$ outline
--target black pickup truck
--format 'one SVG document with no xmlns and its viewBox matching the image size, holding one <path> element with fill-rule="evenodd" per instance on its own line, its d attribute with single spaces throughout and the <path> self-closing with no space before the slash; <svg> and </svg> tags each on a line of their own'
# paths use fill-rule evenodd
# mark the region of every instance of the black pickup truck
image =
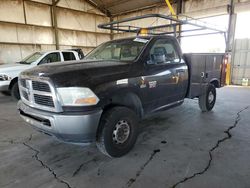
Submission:
<svg viewBox="0 0 250 188">
<path fill-rule="evenodd" d="M 96 142 L 99 149 L 105 154 L 112 157 L 119 157 L 129 152 L 134 145 L 138 134 L 138 121 L 143 118 L 153 113 L 165 110 L 182 104 L 185 98 L 199 98 L 199 106 L 203 112 L 212 110 L 216 100 L 216 88 L 222 87 L 225 79 L 225 67 L 223 62 L 224 54 L 182 54 L 178 41 L 173 36 L 149 36 L 145 37 L 136 37 L 110 41 L 102 44 L 87 55 L 84 60 L 68 62 L 63 64 L 59 63 L 44 65 L 22 72 L 19 77 L 19 88 L 22 100 L 17 104 L 21 116 L 26 122 L 42 132 L 67 142 L 82 144 Z"/>
</svg>

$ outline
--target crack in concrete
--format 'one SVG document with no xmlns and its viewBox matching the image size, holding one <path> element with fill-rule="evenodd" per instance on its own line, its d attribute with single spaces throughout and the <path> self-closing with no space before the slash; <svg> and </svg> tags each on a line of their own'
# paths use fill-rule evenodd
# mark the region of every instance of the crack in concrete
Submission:
<svg viewBox="0 0 250 188">
<path fill-rule="evenodd" d="M 39 161 L 42 166 L 50 171 L 54 177 L 56 179 L 61 183 L 65 184 L 68 188 L 72 188 L 69 184 L 69 183 L 57 177 L 57 174 L 48 166 L 41 160 L 39 159 L 38 154 L 41 152 L 37 150 L 28 144 L 26 143 L 32 140 L 33 136 L 33 134 L 29 134 L 31 135 L 29 136 L 26 142 L 22 142 L 14 141 L 13 139 L 11 140 L 4 140 L 0 141 L 0 142 L 14 144 L 21 144 L 27 147 L 36 153 L 32 156 L 38 161 Z"/>
<path fill-rule="evenodd" d="M 27 142 L 31 141 L 33 137 L 33 136 L 31 133 L 30 135 L 26 142 L 22 142 L 14 141 L 13 139 L 9 140 L 4 140 L 0 141 L 0 142 L 4 143 L 15 144 L 21 144 L 25 146 L 35 152 L 35 154 L 31 157 L 34 157 L 44 168 L 48 169 L 49 173 L 50 171 L 51 173 L 57 181 L 61 183 L 66 185 L 68 188 L 72 188 L 69 183 L 63 180 L 58 177 L 54 170 L 53 170 L 40 159 L 39 160 L 38 154 L 39 156 L 40 151 L 34 148 L 30 145 Z"/>
<path fill-rule="evenodd" d="M 80 165 L 79 166 L 75 171 L 72 176 L 73 177 L 77 175 L 81 170 L 83 166 L 89 163 L 93 162 L 97 162 L 97 158 L 95 156 L 94 158 L 87 161 L 86 161 Z"/>
<path fill-rule="evenodd" d="M 212 156 L 213 151 L 214 151 L 219 148 L 220 144 L 227 140 L 231 139 L 232 135 L 230 132 L 232 129 L 236 128 L 237 125 L 241 119 L 241 118 L 240 114 L 244 111 L 248 109 L 250 106 L 248 106 L 237 112 L 237 116 L 235 120 L 234 125 L 231 126 L 226 130 L 223 132 L 227 135 L 225 137 L 217 141 L 214 147 L 212 147 L 209 151 L 209 160 L 206 166 L 202 171 L 194 173 L 193 175 L 186 177 L 180 181 L 174 184 L 171 188 L 175 188 L 179 185 L 188 181 L 194 178 L 199 175 L 203 175 L 210 167 L 213 160 L 213 154 Z"/>
<path fill-rule="evenodd" d="M 147 161 L 142 165 L 138 171 L 137 170 L 136 176 L 135 178 L 131 178 L 127 183 L 127 187 L 131 187 L 133 184 L 134 183 L 135 183 L 137 179 L 141 174 L 145 168 L 153 159 L 158 152 L 160 152 L 160 149 L 157 149 L 153 151 Z"/>
<path fill-rule="evenodd" d="M 51 172 L 51 173 L 57 181 L 61 183 L 66 185 L 68 188 L 72 188 L 69 183 L 59 178 L 53 169 L 52 169 L 47 165 L 40 159 L 39 160 L 38 154 L 39 156 L 40 151 L 36 149 L 30 145 L 24 142 L 23 141 L 23 145 L 27 147 L 36 153 L 31 157 L 34 157 L 36 161 L 37 160 L 39 163 L 40 161 L 40 164 L 50 172 Z"/>
</svg>

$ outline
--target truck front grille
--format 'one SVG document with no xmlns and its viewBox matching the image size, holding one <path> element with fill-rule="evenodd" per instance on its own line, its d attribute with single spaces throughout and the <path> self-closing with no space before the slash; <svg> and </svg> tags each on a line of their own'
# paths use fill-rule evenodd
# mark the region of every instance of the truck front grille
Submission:
<svg viewBox="0 0 250 188">
<path fill-rule="evenodd" d="M 36 81 L 32 81 L 32 85 L 33 89 L 34 90 L 38 91 L 51 92 L 49 85 L 45 83 Z"/>
<path fill-rule="evenodd" d="M 19 81 L 19 88 L 22 101 L 28 105 L 32 107 L 44 110 L 59 112 L 60 110 L 59 104 L 56 99 L 55 94 L 54 88 L 52 86 L 48 81 L 35 79 L 37 80 L 26 78 L 20 78 Z"/>
<path fill-rule="evenodd" d="M 52 107 L 54 107 L 54 104 L 52 96 L 46 96 L 35 94 L 34 95 L 34 99 L 36 104 L 47 106 Z"/>
</svg>

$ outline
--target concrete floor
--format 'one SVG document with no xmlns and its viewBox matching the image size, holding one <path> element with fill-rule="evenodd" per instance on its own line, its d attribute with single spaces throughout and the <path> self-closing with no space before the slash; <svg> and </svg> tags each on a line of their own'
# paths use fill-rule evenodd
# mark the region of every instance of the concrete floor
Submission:
<svg viewBox="0 0 250 188">
<path fill-rule="evenodd" d="M 218 90 L 218 102 L 211 113 L 200 113 L 197 100 L 186 100 L 182 106 L 162 113 L 141 122 L 142 130 L 135 147 L 128 155 L 117 159 L 111 159 L 99 153 L 94 144 L 87 147 L 83 147 L 61 143 L 47 136 L 37 132 L 23 123 L 17 114 L 16 105 L 9 97 L 0 96 L 0 187 L 37 188 L 63 187 L 78 188 L 100 187 L 104 188 L 140 187 L 146 188 L 177 187 L 185 188 L 190 187 L 194 188 L 198 187 L 209 188 L 213 187 L 238 188 L 250 188 L 250 88 L 229 87 Z"/>
</svg>

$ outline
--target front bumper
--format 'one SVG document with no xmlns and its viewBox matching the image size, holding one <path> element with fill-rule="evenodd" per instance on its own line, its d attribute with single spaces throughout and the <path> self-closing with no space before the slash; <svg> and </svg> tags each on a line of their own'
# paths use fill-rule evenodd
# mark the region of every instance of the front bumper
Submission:
<svg viewBox="0 0 250 188">
<path fill-rule="evenodd" d="M 102 110 L 98 110 L 93 112 L 83 113 L 76 112 L 68 113 L 57 113 L 44 111 L 32 108 L 28 106 L 21 101 L 18 101 L 18 109 L 22 118 L 26 122 L 34 127 L 40 131 L 55 137 L 65 142 L 78 143 L 87 143 L 95 141 L 96 137 L 96 134 L 102 112 Z"/>
<path fill-rule="evenodd" d="M 10 81 L 0 81 L 0 91 L 8 91 L 10 83 Z"/>
</svg>

